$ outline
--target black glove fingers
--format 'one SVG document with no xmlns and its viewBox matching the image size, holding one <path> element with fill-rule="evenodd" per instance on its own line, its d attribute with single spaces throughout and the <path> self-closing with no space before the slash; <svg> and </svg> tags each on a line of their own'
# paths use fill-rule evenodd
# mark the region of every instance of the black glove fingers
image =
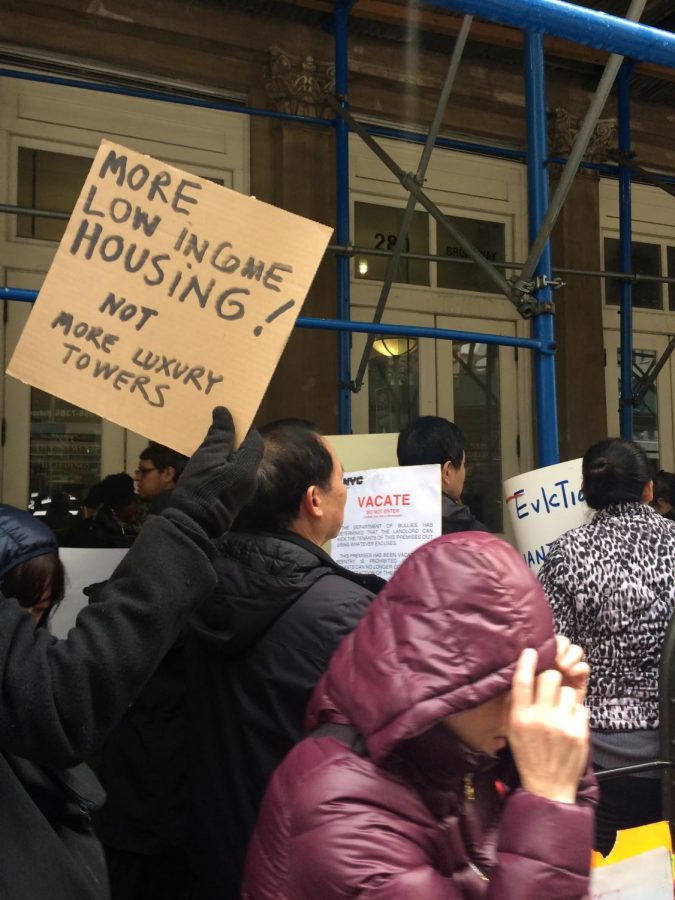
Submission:
<svg viewBox="0 0 675 900">
<path fill-rule="evenodd" d="M 230 459 L 231 463 L 243 472 L 250 470 L 256 471 L 262 459 L 264 448 L 264 442 L 259 432 L 255 429 L 251 429 L 238 449 L 231 454 Z"/>
</svg>

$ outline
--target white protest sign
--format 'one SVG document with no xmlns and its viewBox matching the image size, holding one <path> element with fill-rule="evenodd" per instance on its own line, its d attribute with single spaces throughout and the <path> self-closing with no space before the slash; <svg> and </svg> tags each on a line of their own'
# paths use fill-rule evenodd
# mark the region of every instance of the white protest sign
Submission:
<svg viewBox="0 0 675 900">
<path fill-rule="evenodd" d="M 590 886 L 590 900 L 670 900 L 673 896 L 673 876 L 671 855 L 667 847 L 658 847 L 620 861 L 591 869 Z"/>
<path fill-rule="evenodd" d="M 95 158 L 60 245 L 7 371 L 17 378 L 184 453 L 191 454 L 205 435 L 215 404 L 230 407 L 240 439 L 249 428 L 325 251 L 332 229 L 248 197 L 105 140 Z"/>
<path fill-rule="evenodd" d="M 346 473 L 344 479 L 348 492 L 343 528 L 338 537 L 332 541 L 331 553 L 337 563 L 355 572 L 376 574 L 388 579 L 405 558 L 416 548 L 441 534 L 441 490 L 440 465 L 426 465 L 377 469 Z"/>
<path fill-rule="evenodd" d="M 88 604 L 89 599 L 83 592 L 84 588 L 95 583 L 106 581 L 110 576 L 126 553 L 128 549 L 118 549 L 60 548 L 59 555 L 64 565 L 66 576 L 66 588 L 63 600 L 50 619 L 50 631 L 59 638 L 66 638 L 68 631 L 74 626 L 78 613 Z"/>
<path fill-rule="evenodd" d="M 552 543 L 564 532 L 589 521 L 592 516 L 581 491 L 582 473 L 581 469 L 582 459 L 576 459 L 515 476 L 504 482 L 504 496 L 517 548 L 522 554 L 527 565 L 536 573 L 545 559 Z"/>
</svg>

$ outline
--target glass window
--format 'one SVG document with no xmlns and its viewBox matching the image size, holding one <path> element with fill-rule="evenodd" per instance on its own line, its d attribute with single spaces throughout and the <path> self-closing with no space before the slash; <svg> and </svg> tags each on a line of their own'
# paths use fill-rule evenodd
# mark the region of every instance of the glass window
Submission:
<svg viewBox="0 0 675 900">
<path fill-rule="evenodd" d="M 38 389 L 32 388 L 30 412 L 30 507 L 38 514 L 46 515 L 57 532 L 59 516 L 67 521 L 71 512 L 76 512 L 89 487 L 100 480 L 101 458 L 101 418 Z"/>
<path fill-rule="evenodd" d="M 380 337 L 374 341 L 368 367 L 369 413 L 369 433 L 398 432 L 419 416 L 419 357 L 416 339 L 388 337 Z"/>
<path fill-rule="evenodd" d="M 634 273 L 657 276 L 661 276 L 661 250 L 660 245 L 642 242 L 633 242 L 632 247 L 633 269 Z M 637 282 L 633 286 L 632 296 L 634 308 L 663 309 L 662 292 L 662 285 L 658 282 Z M 619 246 L 619 240 L 614 238 L 604 238 L 605 271 L 617 272 L 621 270 Z M 608 305 L 619 305 L 620 300 L 619 281 L 615 279 L 605 279 L 605 300 Z"/>
<path fill-rule="evenodd" d="M 438 264 L 437 285 L 444 288 L 494 293 L 495 288 L 489 277 L 472 262 L 462 262 L 468 259 L 467 255 L 440 224 L 436 222 L 438 254 L 446 256 L 456 261 Z M 489 262 L 505 262 L 505 227 L 503 223 L 447 215 L 446 219 L 454 225 L 482 254 Z"/>
<path fill-rule="evenodd" d="M 453 343 L 454 420 L 467 436 L 467 473 L 463 495 L 463 500 L 477 517 L 492 531 L 502 531 L 502 476 L 499 347 L 480 343 Z"/>
<path fill-rule="evenodd" d="M 387 251 L 394 249 L 404 211 L 400 208 L 361 202 L 355 202 L 355 215 L 354 240 L 355 246 Z M 429 254 L 428 218 L 426 212 L 416 211 L 413 216 L 406 240 L 405 251 L 414 253 Z M 383 281 L 388 266 L 388 256 L 355 255 L 355 278 Z M 401 259 L 395 280 L 399 283 L 429 285 L 429 262 L 422 260 Z"/>
<path fill-rule="evenodd" d="M 91 159 L 49 151 L 19 147 L 17 200 L 18 206 L 71 213 L 91 166 Z M 21 215 L 17 217 L 17 237 L 60 242 L 68 220 Z"/>
</svg>

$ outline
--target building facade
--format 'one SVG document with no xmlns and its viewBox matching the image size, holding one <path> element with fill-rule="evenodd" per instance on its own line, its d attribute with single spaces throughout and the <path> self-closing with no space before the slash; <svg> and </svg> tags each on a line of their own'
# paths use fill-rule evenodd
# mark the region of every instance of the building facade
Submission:
<svg viewBox="0 0 675 900">
<path fill-rule="evenodd" d="M 329 0 L 190 0 L 156 0 L 138 5 L 127 0 L 46 0 L 38 5 L 6 0 L 0 25 L 0 204 L 69 212 L 102 136 L 297 213 L 336 225 L 335 128 L 247 114 L 250 108 L 330 120 L 335 74 Z M 502 530 L 501 481 L 536 465 L 531 353 L 479 342 L 383 338 L 370 351 L 362 389 L 350 400 L 353 432 L 397 431 L 417 414 L 439 414 L 459 422 L 470 439 L 472 469 L 466 487 L 475 512 L 495 530 Z M 593 136 L 585 161 L 563 208 L 552 241 L 553 270 L 566 269 L 554 294 L 561 459 L 578 457 L 593 440 L 618 432 L 618 281 L 587 273 L 618 270 L 618 189 L 613 156 L 617 148 L 616 101 L 612 95 Z M 493 262 L 524 262 L 528 249 L 525 104 L 521 35 L 513 29 L 475 21 L 443 120 L 442 143 L 432 155 L 424 186 L 429 197 Z M 349 107 L 357 120 L 386 130 L 378 140 L 405 172 L 416 172 L 461 19 L 427 4 L 358 0 L 349 14 Z M 86 485 L 113 471 L 133 469 L 143 438 L 3 375 L 2 499 L 20 505 L 62 489 L 78 497 Z M 526 337 L 532 324 L 495 290 L 429 214 L 417 206 L 405 250 L 383 317 L 386 322 Z M 395 241 L 408 194 L 359 137 L 349 138 L 350 282 L 352 320 L 369 321 L 380 295 L 388 251 Z M 328 433 L 337 431 L 338 349 L 335 332 L 295 329 L 260 409 L 259 422 L 288 415 L 312 418 Z M 595 50 L 546 39 L 550 157 L 565 158 L 595 89 L 605 56 Z M 675 174 L 674 71 L 641 65 L 633 73 L 632 133 L 635 159 L 644 169 Z M 7 286 L 37 290 L 56 249 L 65 221 L 10 212 L 0 219 L 0 271 Z M 652 277 L 675 277 L 675 198 L 651 183 L 633 184 L 633 270 Z M 634 285 L 634 371 L 637 378 L 659 359 L 675 330 L 675 284 L 646 279 Z M 670 357 L 635 412 L 635 434 L 659 468 L 675 469 L 675 365 Z M 335 318 L 337 305 L 335 252 L 326 254 L 304 308 L 304 316 Z M 76 80 L 224 101 L 225 111 L 76 87 Z M 27 304 L 5 300 L 1 335 L 7 362 L 30 310 Z M 366 338 L 355 333 L 351 342 L 353 373 L 361 360 Z M 561 168 L 552 162 L 548 175 L 553 186 Z"/>
</svg>

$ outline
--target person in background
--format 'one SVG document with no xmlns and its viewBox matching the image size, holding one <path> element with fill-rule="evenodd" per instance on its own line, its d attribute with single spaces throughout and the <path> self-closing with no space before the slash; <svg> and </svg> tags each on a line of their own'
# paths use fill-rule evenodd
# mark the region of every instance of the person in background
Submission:
<svg viewBox="0 0 675 900">
<path fill-rule="evenodd" d="M 93 525 L 93 519 L 102 503 L 100 490 L 101 482 L 90 486 L 86 495 L 75 518 L 70 527 L 58 543 L 62 547 L 90 547 L 92 539 L 91 533 Z"/>
<path fill-rule="evenodd" d="M 341 900 L 350 896 L 375 900 L 582 900 L 588 897 L 595 789 L 588 762 L 588 718 L 582 702 L 588 669 L 580 649 L 554 637 L 552 617 L 539 583 L 513 548 L 489 533 L 467 532 L 443 536 L 418 548 L 403 562 L 353 631 L 339 646 L 309 705 L 306 724 L 307 737 L 289 753 L 270 782 L 248 852 L 243 894 L 244 900 Z"/>
<path fill-rule="evenodd" d="M 163 445 L 152 442 L 140 453 L 138 467 L 135 472 L 134 479 L 138 496 L 148 504 L 148 512 L 155 514 L 159 513 L 171 503 L 171 492 L 175 487 L 187 462 L 187 457 Z"/>
<path fill-rule="evenodd" d="M 675 474 L 661 470 L 655 474 L 653 481 L 653 500 L 651 505 L 660 514 L 675 522 Z"/>
<path fill-rule="evenodd" d="M 253 431 L 233 454 L 234 426 L 228 410 L 217 407 L 207 437 L 193 457 L 173 495 L 171 507 L 158 516 L 151 517 L 105 587 L 102 602 L 85 607 L 65 640 L 59 640 L 43 628 L 36 628 L 37 606 L 43 604 L 41 617 L 60 594 L 58 564 L 45 582 L 40 571 L 28 579 L 28 593 L 11 581 L 17 567 L 44 557 L 55 558 L 56 544 L 48 534 L 26 539 L 24 514 L 0 507 L 5 550 L 0 566 L 3 595 L 0 599 L 0 792 L 2 796 L 0 897 L 36 900 L 106 900 L 109 895 L 104 857 L 91 827 L 91 813 L 102 800 L 102 790 L 90 770 L 79 764 L 95 752 L 168 650 L 193 607 L 215 586 L 213 542 L 231 523 L 239 508 L 251 496 L 262 448 L 258 434 Z"/>
<path fill-rule="evenodd" d="M 75 498 L 65 491 L 59 491 L 52 494 L 50 501 L 44 506 L 45 512 L 43 519 L 44 523 L 48 526 L 55 535 L 58 541 L 63 542 L 70 531 L 75 520 L 75 510 L 71 511 L 71 505 Z"/>
<path fill-rule="evenodd" d="M 124 472 L 110 475 L 103 479 L 99 486 L 100 505 L 91 521 L 90 531 L 91 543 L 86 546 L 104 548 L 117 548 L 130 547 L 140 531 L 145 512 L 142 504 L 134 490 L 134 482 L 131 476 Z"/>
<path fill-rule="evenodd" d="M 461 429 L 447 419 L 435 416 L 421 416 L 400 432 L 397 445 L 397 457 L 400 466 L 439 464 L 441 468 L 442 510 L 442 535 L 462 531 L 487 531 L 486 527 L 474 517 L 469 508 L 460 502 L 466 476 L 466 439 Z"/>
<path fill-rule="evenodd" d="M 637 443 L 613 437 L 592 445 L 584 455 L 582 465 L 584 498 L 596 515 L 590 523 L 567 531 L 553 544 L 539 574 L 559 632 L 585 649 L 591 668 L 587 699 L 595 764 L 598 770 L 649 762 L 659 759 L 659 664 L 664 637 L 675 606 L 675 580 L 672 573 L 675 556 L 675 523 L 650 508 L 653 492 L 647 457 Z M 597 816 L 596 848 L 606 854 L 613 847 L 617 830 L 658 821 L 661 817 L 660 773 L 656 769 L 639 775 L 603 780 L 600 784 L 600 803 Z"/>
<path fill-rule="evenodd" d="M 283 420 L 261 428 L 265 446 L 255 495 L 241 512 L 229 539 L 219 542 L 217 560 L 218 584 L 189 622 L 187 652 L 189 732 L 190 867 L 200 887 L 194 893 L 201 900 L 239 900 L 247 844 L 268 779 L 285 754 L 302 737 L 305 707 L 337 644 L 355 626 L 384 582 L 379 577 L 355 574 L 337 565 L 321 547 L 337 535 L 342 527 L 346 497 L 342 466 L 332 446 L 311 423 L 300 420 Z"/>
</svg>

